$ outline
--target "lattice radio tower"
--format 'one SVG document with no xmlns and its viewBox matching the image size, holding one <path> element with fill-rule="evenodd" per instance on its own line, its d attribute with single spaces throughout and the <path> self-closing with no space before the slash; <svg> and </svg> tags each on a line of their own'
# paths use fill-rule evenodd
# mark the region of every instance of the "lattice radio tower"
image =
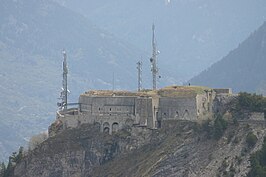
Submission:
<svg viewBox="0 0 266 177">
<path fill-rule="evenodd" d="M 67 59 L 66 51 L 64 49 L 62 53 L 63 55 L 63 74 L 62 87 L 60 95 L 60 98 L 58 98 L 62 101 L 57 104 L 60 110 L 66 110 L 67 108 L 68 99 L 67 101 L 69 91 L 68 91 L 67 74 L 68 74 Z"/>
<path fill-rule="evenodd" d="M 153 23 L 152 28 L 153 33 L 152 38 L 152 49 L 153 47 L 152 57 L 150 59 L 151 64 L 151 68 L 153 80 L 153 90 L 156 90 L 157 88 L 157 76 L 159 72 L 159 70 L 157 66 L 157 56 L 160 52 L 157 49 L 156 41 L 155 36 L 155 26 Z"/>
<path fill-rule="evenodd" d="M 138 91 L 141 91 L 142 89 L 142 62 L 140 61 L 138 62 L 137 63 L 138 77 Z"/>
</svg>

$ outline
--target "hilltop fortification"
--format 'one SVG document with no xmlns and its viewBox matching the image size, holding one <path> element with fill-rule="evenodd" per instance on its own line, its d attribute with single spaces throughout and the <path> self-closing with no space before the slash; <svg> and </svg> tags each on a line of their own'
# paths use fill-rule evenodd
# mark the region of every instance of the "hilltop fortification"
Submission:
<svg viewBox="0 0 266 177">
<path fill-rule="evenodd" d="M 79 96 L 78 108 L 73 108 L 57 112 L 56 122 L 50 126 L 49 131 L 50 136 L 52 136 L 61 130 L 77 127 L 85 123 L 95 124 L 101 132 L 105 132 L 111 134 L 123 128 L 142 127 L 149 129 L 158 129 L 165 125 L 166 122 L 176 120 L 199 121 L 212 118 L 215 111 L 220 111 L 215 108 L 216 103 L 225 100 L 232 96 L 231 89 L 212 89 L 207 87 L 193 86 L 170 86 L 157 90 L 144 90 L 139 92 L 119 91 L 98 90 L 85 92 Z"/>
</svg>

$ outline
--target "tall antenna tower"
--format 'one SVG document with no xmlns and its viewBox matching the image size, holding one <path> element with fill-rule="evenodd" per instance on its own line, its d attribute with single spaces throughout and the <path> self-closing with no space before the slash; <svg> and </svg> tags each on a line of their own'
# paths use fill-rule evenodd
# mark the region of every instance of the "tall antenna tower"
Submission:
<svg viewBox="0 0 266 177">
<path fill-rule="evenodd" d="M 138 62 L 137 63 L 138 77 L 138 91 L 141 91 L 142 87 L 142 62 L 140 61 Z"/>
<path fill-rule="evenodd" d="M 157 55 L 159 54 L 159 50 L 158 52 L 156 43 L 155 34 L 155 26 L 153 23 L 152 28 L 153 33 L 152 38 L 152 49 L 153 47 L 152 57 L 150 59 L 151 64 L 151 68 L 153 80 L 153 90 L 156 90 L 157 86 L 157 77 L 159 69 L 158 70 L 157 63 Z"/>
<path fill-rule="evenodd" d="M 69 93 L 68 89 L 67 78 L 68 71 L 67 62 L 67 57 L 66 52 L 64 49 L 62 53 L 63 55 L 63 74 L 62 87 L 60 95 L 61 104 L 59 101 L 58 106 L 60 110 L 66 110 L 67 108 L 67 103 L 68 91 Z"/>
</svg>

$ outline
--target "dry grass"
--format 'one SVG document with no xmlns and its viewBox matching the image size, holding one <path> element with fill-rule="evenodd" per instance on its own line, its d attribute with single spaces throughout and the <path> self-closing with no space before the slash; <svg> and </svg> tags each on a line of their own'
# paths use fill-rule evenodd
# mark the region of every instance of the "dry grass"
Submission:
<svg viewBox="0 0 266 177">
<path fill-rule="evenodd" d="M 150 97 L 154 96 L 169 97 L 194 97 L 198 94 L 202 94 L 205 93 L 206 90 L 211 90 L 211 89 L 207 87 L 197 86 L 169 86 L 158 90 L 152 91 L 154 90 L 143 90 L 139 92 L 122 91 L 102 90 L 94 90 L 86 92 L 83 94 L 81 95 L 88 96 L 134 96 L 132 97 L 139 96 L 145 96 Z"/>
</svg>

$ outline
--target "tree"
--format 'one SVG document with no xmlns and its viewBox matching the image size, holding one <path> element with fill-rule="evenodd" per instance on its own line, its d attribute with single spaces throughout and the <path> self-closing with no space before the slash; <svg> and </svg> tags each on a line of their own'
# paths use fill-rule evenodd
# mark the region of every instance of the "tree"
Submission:
<svg viewBox="0 0 266 177">
<path fill-rule="evenodd" d="M 0 166 L 0 177 L 5 177 L 6 169 L 6 167 L 3 161 Z"/>
<path fill-rule="evenodd" d="M 256 152 L 257 153 L 252 154 L 250 159 L 251 165 L 251 169 L 247 176 L 250 177 L 255 177 L 253 176 L 260 177 L 265 177 L 266 175 L 266 138 L 264 138 L 264 142 L 261 150 Z"/>
</svg>

